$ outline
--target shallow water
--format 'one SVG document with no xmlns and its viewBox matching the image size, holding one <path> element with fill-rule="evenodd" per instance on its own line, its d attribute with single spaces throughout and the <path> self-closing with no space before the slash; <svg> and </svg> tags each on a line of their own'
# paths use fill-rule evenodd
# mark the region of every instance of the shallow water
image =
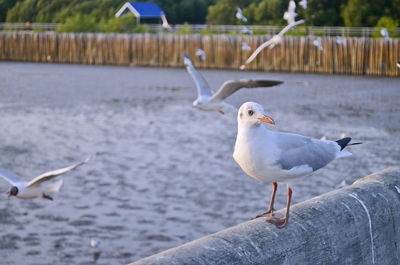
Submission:
<svg viewBox="0 0 400 265">
<path fill-rule="evenodd" d="M 92 156 L 90 163 L 62 177 L 65 181 L 62 191 L 54 196 L 55 201 L 7 199 L 8 183 L 0 180 L 0 254 L 3 264 L 93 264 L 91 255 L 96 251 L 102 252 L 97 264 L 121 264 L 130 262 L 245 221 L 266 209 L 271 185 L 261 183 L 246 176 L 232 159 L 232 155 L 236 132 L 236 115 L 233 110 L 225 115 L 193 110 L 190 105 L 196 94 L 192 81 L 184 69 L 143 68 L 17 63 L 1 62 L 0 67 L 0 166 L 29 179 L 48 170 L 59 168 Z M 344 180 L 348 182 L 385 168 L 398 165 L 400 154 L 400 79 L 347 76 L 202 70 L 211 86 L 217 88 L 225 80 L 243 78 L 273 79 L 286 81 L 282 86 L 239 91 L 227 101 L 238 107 L 245 101 L 256 101 L 263 104 L 277 123 L 276 129 L 336 140 L 344 133 L 365 144 L 348 148 L 355 154 L 351 157 L 335 161 L 294 187 L 294 203 L 299 202 L 332 190 Z M 284 185 L 278 191 L 277 206 L 284 207 Z M 90 249 L 90 238 L 100 239 L 101 243 L 99 250 Z"/>
</svg>

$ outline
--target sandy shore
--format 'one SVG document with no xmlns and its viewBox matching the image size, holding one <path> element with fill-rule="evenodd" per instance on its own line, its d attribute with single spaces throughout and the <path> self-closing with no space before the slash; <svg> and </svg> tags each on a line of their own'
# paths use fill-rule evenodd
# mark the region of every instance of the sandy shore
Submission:
<svg viewBox="0 0 400 265">
<path fill-rule="evenodd" d="M 236 119 L 234 111 L 225 115 L 196 111 L 190 107 L 195 95 L 194 85 L 184 69 L 140 68 L 97 66 L 60 65 L 1 62 L 0 67 L 0 153 L 0 166 L 28 178 L 33 177 L 48 170 L 65 166 L 93 155 L 90 163 L 63 177 L 64 183 L 62 191 L 54 196 L 55 201 L 7 199 L 8 183 L 0 180 L 0 255 L 4 264 L 91 264 L 90 237 L 101 240 L 101 256 L 97 264 L 120 264 L 127 263 L 242 222 L 265 210 L 270 193 L 270 185 L 260 183 L 246 176 L 231 158 L 236 132 Z M 209 71 L 201 71 L 215 89 L 225 80 L 241 78 L 275 79 L 286 81 L 282 86 L 239 91 L 227 101 L 238 107 L 245 101 L 256 101 L 263 104 L 277 123 L 276 129 L 317 137 L 325 136 L 329 139 L 337 139 L 344 133 L 365 144 L 349 148 L 355 154 L 349 158 L 336 161 L 294 188 L 294 202 L 299 202 L 334 189 L 343 179 L 350 183 L 356 179 L 390 166 L 400 166 L 400 79 L 390 78 L 226 71 Z M 278 206 L 283 207 L 285 199 L 283 185 L 278 192 Z"/>
</svg>

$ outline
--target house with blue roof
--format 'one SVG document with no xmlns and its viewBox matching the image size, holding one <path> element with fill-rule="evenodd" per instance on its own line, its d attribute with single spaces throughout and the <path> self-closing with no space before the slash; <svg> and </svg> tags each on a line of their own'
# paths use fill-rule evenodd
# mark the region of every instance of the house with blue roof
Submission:
<svg viewBox="0 0 400 265">
<path fill-rule="evenodd" d="M 163 26 L 165 27 L 164 23 L 165 24 L 169 26 L 167 21 L 165 12 L 155 3 L 153 2 L 126 2 L 118 11 L 115 15 L 117 18 L 124 15 L 128 13 L 133 13 L 133 14 L 137 19 L 138 24 L 140 24 L 141 20 L 144 19 L 161 19 L 163 22 Z"/>
</svg>

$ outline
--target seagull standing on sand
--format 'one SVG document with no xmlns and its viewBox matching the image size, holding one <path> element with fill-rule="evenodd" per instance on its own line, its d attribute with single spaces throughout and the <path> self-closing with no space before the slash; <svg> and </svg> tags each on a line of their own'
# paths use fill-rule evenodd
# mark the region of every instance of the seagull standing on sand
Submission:
<svg viewBox="0 0 400 265">
<path fill-rule="evenodd" d="M 45 199 L 53 200 L 53 198 L 49 196 L 50 193 L 58 193 L 63 183 L 62 179 L 49 185 L 42 185 L 42 183 L 62 174 L 66 173 L 88 162 L 89 158 L 86 159 L 86 160 L 80 163 L 64 168 L 48 172 L 45 173 L 36 177 L 32 180 L 28 182 L 24 180 L 20 177 L 3 169 L 0 169 L 0 176 L 12 185 L 13 185 L 8 192 L 7 191 L 8 196 L 14 196 L 18 198 L 26 199 L 30 199 L 37 198 L 41 197 Z"/>
<path fill-rule="evenodd" d="M 236 10 L 237 10 L 236 13 L 236 18 L 240 20 L 242 20 L 242 22 L 247 23 L 248 20 L 247 19 L 243 14 L 241 8 L 237 7 Z"/>
<path fill-rule="evenodd" d="M 205 50 L 199 49 L 197 49 L 195 54 L 202 60 L 200 61 L 205 61 L 206 59 L 206 55 L 204 51 Z"/>
<path fill-rule="evenodd" d="M 284 28 L 277 34 L 275 35 L 270 39 L 259 46 L 250 56 L 246 61 L 245 64 L 241 65 L 240 68 L 241 70 L 245 69 L 246 65 L 252 62 L 261 51 L 265 48 L 269 46 L 269 50 L 280 44 L 285 33 L 296 26 L 305 22 L 304 20 L 300 20 L 288 25 Z"/>
<path fill-rule="evenodd" d="M 238 90 L 242 88 L 246 88 L 265 87 L 275 86 L 284 83 L 280 81 L 262 80 L 249 80 L 245 79 L 237 80 L 232 80 L 224 82 L 217 92 L 213 94 L 207 82 L 200 73 L 196 70 L 191 61 L 188 55 L 184 52 L 184 63 L 188 72 L 196 84 L 198 95 L 197 99 L 192 104 L 193 108 L 196 108 L 205 111 L 216 111 L 224 115 L 224 107 L 230 106 L 229 104 L 224 102 L 223 100 Z"/>
<path fill-rule="evenodd" d="M 268 217 L 267 222 L 274 224 L 279 228 L 283 228 L 287 225 L 289 218 L 289 211 L 291 203 L 292 193 L 291 183 L 300 178 L 306 176 L 323 167 L 335 159 L 351 155 L 351 153 L 343 149 L 349 145 L 351 138 L 347 137 L 337 141 L 321 140 L 311 138 L 295 134 L 271 131 L 264 127 L 261 123 L 275 124 L 272 118 L 267 116 L 264 109 L 260 104 L 252 102 L 247 102 L 240 107 L 237 118 L 238 122 L 238 131 L 233 156 L 235 160 L 246 174 L 258 180 L 272 183 L 272 194 L 269 209 L 264 213 L 255 217 Z M 274 207 L 274 201 L 277 188 L 277 182 L 285 182 L 287 185 L 287 196 L 286 213 L 284 218 L 278 218 L 273 215 Z"/>
</svg>

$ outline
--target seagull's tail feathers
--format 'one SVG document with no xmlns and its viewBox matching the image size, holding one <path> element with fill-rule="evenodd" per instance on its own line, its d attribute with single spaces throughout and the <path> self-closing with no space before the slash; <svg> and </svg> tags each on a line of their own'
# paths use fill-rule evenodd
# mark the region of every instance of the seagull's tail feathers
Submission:
<svg viewBox="0 0 400 265">
<path fill-rule="evenodd" d="M 63 180 L 61 179 L 54 183 L 50 184 L 47 188 L 47 193 L 55 193 L 59 192 L 63 184 Z"/>
</svg>

